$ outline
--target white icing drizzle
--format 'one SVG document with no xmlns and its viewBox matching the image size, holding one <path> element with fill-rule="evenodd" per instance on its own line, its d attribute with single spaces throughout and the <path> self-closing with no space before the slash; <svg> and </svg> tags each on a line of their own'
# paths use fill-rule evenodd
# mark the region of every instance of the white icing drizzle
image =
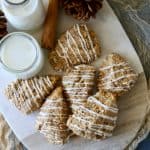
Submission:
<svg viewBox="0 0 150 150">
<path fill-rule="evenodd" d="M 63 98 L 53 99 L 47 98 L 47 100 L 46 104 L 52 104 L 50 103 L 54 104 L 53 103 L 63 102 Z"/>
<path fill-rule="evenodd" d="M 96 60 L 97 57 L 97 53 L 93 45 L 93 43 L 91 37 L 89 33 L 89 31 L 86 25 L 84 25 L 84 27 L 88 36 L 89 41 L 91 46 L 91 48 L 93 51 L 93 53 L 95 57 Z"/>
<path fill-rule="evenodd" d="M 82 78 L 87 79 L 91 79 L 91 75 L 85 74 L 86 75 L 81 74 L 82 76 Z M 71 76 L 71 80 L 74 80 L 74 78 L 78 78 L 80 74 L 75 74 Z"/>
<path fill-rule="evenodd" d="M 49 89 L 46 89 L 48 88 L 44 85 L 47 85 L 47 79 L 46 78 L 44 79 L 40 78 L 39 81 L 40 86 L 43 87 L 44 91 L 48 93 L 46 94 L 49 94 Z M 43 83 L 44 83 L 44 84 L 43 85 Z M 50 86 L 51 86 L 51 85 L 50 84 Z"/>
<path fill-rule="evenodd" d="M 87 94 L 87 91 L 83 91 L 85 90 L 90 90 L 92 88 L 83 88 L 80 92 L 79 90 L 81 89 L 79 88 L 66 88 L 66 89 L 70 94 L 74 94 L 75 92 L 71 90 L 76 90 L 76 92 L 78 92 L 81 94 Z"/>
<path fill-rule="evenodd" d="M 40 109 L 43 110 L 54 110 L 52 109 L 56 110 L 54 109 L 60 110 L 58 109 L 62 110 L 66 110 L 65 109 L 67 110 L 67 108 L 63 108 L 60 106 L 61 107 L 55 106 L 46 106 L 43 108 Z"/>
<path fill-rule="evenodd" d="M 32 91 L 32 89 L 28 83 L 28 81 L 27 80 L 23 81 L 26 83 L 24 84 L 28 90 L 32 98 L 34 97 L 34 95 Z"/>
<path fill-rule="evenodd" d="M 126 74 L 128 75 L 124 75 L 110 81 L 105 82 L 101 84 L 102 86 L 106 85 L 106 87 L 109 86 L 107 87 L 113 86 L 111 84 L 122 79 L 130 77 L 136 77 L 136 75 L 134 74 Z M 134 81 L 133 79 L 132 81 Z M 131 80 L 130 79 L 130 81 L 131 81 Z"/>
<path fill-rule="evenodd" d="M 118 113 L 118 109 L 117 108 L 108 106 L 104 104 L 99 100 L 98 101 L 95 97 L 91 96 L 90 96 L 87 101 L 94 103 L 104 108 L 105 109 L 110 111 L 114 113 Z"/>
<path fill-rule="evenodd" d="M 90 63 L 91 58 L 89 52 L 89 51 L 86 45 L 86 42 L 80 30 L 80 28 L 79 24 L 75 24 L 77 25 L 74 25 L 75 29 L 77 29 L 77 33 L 78 31 L 80 41 L 82 48 L 84 51 L 87 57 L 87 59 Z"/>
<path fill-rule="evenodd" d="M 134 74 L 128 74 L 123 76 L 122 76 L 112 80 L 113 81 L 109 81 L 105 83 L 102 84 L 104 85 L 110 83 L 115 82 L 122 79 L 130 77 L 136 77 L 136 75 Z"/>
<path fill-rule="evenodd" d="M 39 84 L 37 84 L 38 80 L 37 81 L 34 77 L 33 80 L 31 80 L 32 85 L 35 90 L 37 95 L 39 94 L 40 97 L 44 97 L 42 95 L 43 92 L 41 88 L 40 90 Z"/>
<path fill-rule="evenodd" d="M 76 82 L 75 85 L 81 85 L 82 88 L 84 84 L 85 85 L 87 86 L 88 85 L 93 85 L 93 82 L 89 83 L 80 83 Z M 66 78 L 65 81 L 66 79 L 65 84 L 68 84 L 68 88 L 70 86 L 72 86 L 72 81 L 71 83 L 68 79 L 70 78 Z"/>
<path fill-rule="evenodd" d="M 125 66 L 129 64 L 125 62 L 120 62 L 122 63 L 114 64 L 104 67 L 103 67 L 98 70 L 102 71 L 110 69 L 114 67 Z"/>
<path fill-rule="evenodd" d="M 85 99 L 79 98 L 71 98 L 72 101 L 74 101 L 74 103 L 76 102 L 87 101 Z"/>
<path fill-rule="evenodd" d="M 127 71 L 131 68 L 127 68 L 125 69 L 121 69 L 114 71 L 110 72 L 108 75 L 101 79 L 102 80 L 107 80 L 108 78 L 108 80 L 114 76 L 115 74 L 120 73 L 124 73 L 127 69 Z"/>
<path fill-rule="evenodd" d="M 86 132 L 84 133 L 89 133 L 89 134 L 92 132 L 89 132 L 93 130 L 95 132 L 93 133 L 97 135 L 104 136 L 102 135 L 109 137 L 113 135 L 110 133 L 105 132 L 100 130 L 98 130 L 91 128 L 86 130 L 86 131 L 78 126 L 79 125 L 74 124 L 70 124 L 69 126 L 72 130 L 75 129 L 82 131 Z"/>
<path fill-rule="evenodd" d="M 93 127 L 101 129 L 105 129 L 111 131 L 113 131 L 114 127 L 114 126 L 103 124 L 94 124 L 90 121 L 86 120 L 86 117 L 82 118 L 79 116 L 77 116 L 73 115 L 72 117 L 80 121 L 82 121 L 86 123 L 89 123 L 87 124 L 91 127 Z"/>
<path fill-rule="evenodd" d="M 99 117 L 113 121 L 116 121 L 117 119 L 116 115 L 115 117 L 106 116 L 106 115 L 95 112 L 92 110 L 90 110 L 86 108 L 83 106 L 79 106 L 79 110 L 80 108 L 84 111 L 87 112 L 96 116 Z"/>
<path fill-rule="evenodd" d="M 54 88 L 54 86 L 52 82 L 47 75 L 46 79 L 44 77 L 45 81 L 47 81 L 47 83 L 48 83 L 49 87 L 51 87 Z M 46 79 L 48 79 L 46 80 Z"/>
<path fill-rule="evenodd" d="M 66 32 L 67 39 L 67 43 L 70 48 L 72 51 L 72 52 L 76 58 L 76 59 L 80 64 L 80 62 L 84 62 L 84 60 L 82 56 L 81 55 L 80 51 L 76 42 L 69 31 Z M 76 49 L 73 49 L 71 45 L 71 39 L 72 41 L 76 47 Z M 78 52 L 80 59 L 78 57 L 76 52 L 74 51 L 76 50 Z"/>
<path fill-rule="evenodd" d="M 51 130 L 60 131 L 68 131 L 69 129 L 68 128 L 64 129 L 59 129 L 58 127 L 54 126 L 51 125 L 51 122 L 45 122 L 44 124 L 46 127 L 47 128 L 47 125 Z M 47 131 L 49 134 L 49 129 L 46 129 L 48 130 L 44 129 L 43 128 L 42 132 L 46 132 Z"/>
<path fill-rule="evenodd" d="M 67 49 L 68 51 L 68 48 L 66 48 L 64 47 L 60 40 L 58 40 L 58 43 L 61 48 L 62 51 L 64 55 L 63 57 L 60 53 L 60 52 L 56 50 L 57 53 L 59 57 L 63 58 L 66 62 L 67 66 L 70 67 L 70 64 L 74 64 L 73 63 L 70 58 L 67 51 L 65 50 Z"/>
<path fill-rule="evenodd" d="M 94 131 L 95 134 L 98 135 L 106 137 L 108 137 L 112 136 L 112 133 L 104 132 L 106 131 L 99 130 L 92 128 L 89 129 L 92 131 Z"/>
<path fill-rule="evenodd" d="M 36 98 L 35 97 L 37 96 L 34 97 L 33 93 L 30 86 L 29 85 L 27 79 L 26 81 L 25 79 L 24 84 L 22 84 L 22 88 L 19 89 L 21 89 L 21 93 L 22 91 L 27 98 L 25 102 L 26 105 L 24 106 L 27 107 L 23 109 L 28 109 L 29 107 L 29 110 L 32 106 L 32 104 L 33 102 L 36 106 L 37 107 L 40 105 L 36 102 Z M 32 101 L 32 102 L 31 104 L 31 100 L 28 98 L 31 97 Z"/>
</svg>

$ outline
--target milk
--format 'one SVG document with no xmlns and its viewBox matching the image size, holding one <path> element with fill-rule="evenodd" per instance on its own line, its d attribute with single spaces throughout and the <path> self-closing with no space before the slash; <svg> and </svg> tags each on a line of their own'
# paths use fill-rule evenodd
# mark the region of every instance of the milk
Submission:
<svg viewBox="0 0 150 150">
<path fill-rule="evenodd" d="M 30 40 L 22 36 L 13 36 L 9 38 L 5 41 L 5 45 L 4 43 L 1 48 L 2 54 L 2 60 L 6 66 L 7 65 L 9 68 L 17 70 L 22 70 L 27 68 L 31 66 L 35 59 L 36 55 L 36 51 L 34 46 Z"/>
<path fill-rule="evenodd" d="M 2 8 L 4 12 L 7 19 L 11 25 L 18 29 L 23 30 L 33 30 L 38 28 L 43 24 L 45 17 L 45 12 L 44 7 L 41 0 L 2 0 Z M 8 1 L 11 2 L 11 3 L 6 2 Z M 11 4 L 12 2 L 14 4 Z"/>
<path fill-rule="evenodd" d="M 11 73 L 12 73 L 18 78 L 27 78 L 31 77 L 35 75 L 42 69 L 44 62 L 43 53 L 35 39 L 29 35 L 25 33 L 19 32 L 15 32 L 17 33 L 12 33 L 7 36 L 3 39 L 2 40 L 0 44 L 0 56 L 2 63 L 3 68 Z"/>
</svg>

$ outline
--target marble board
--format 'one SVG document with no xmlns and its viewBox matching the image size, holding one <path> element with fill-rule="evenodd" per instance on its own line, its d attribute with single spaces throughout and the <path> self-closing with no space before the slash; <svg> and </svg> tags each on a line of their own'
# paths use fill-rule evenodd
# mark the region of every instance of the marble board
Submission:
<svg viewBox="0 0 150 150">
<path fill-rule="evenodd" d="M 121 150 L 127 147 L 134 138 L 141 127 L 145 118 L 148 103 L 145 95 L 147 91 L 146 81 L 141 63 L 133 47 L 120 23 L 115 15 L 113 11 L 105 0 L 103 7 L 97 15 L 96 19 L 92 19 L 88 22 L 88 26 L 92 28 L 97 34 L 101 43 L 102 51 L 101 57 L 97 61 L 92 64 L 98 67 L 101 62 L 106 55 L 112 52 L 116 52 L 120 54 L 126 58 L 134 69 L 139 73 L 139 77 L 138 81 L 136 85 L 128 94 L 121 97 L 118 101 L 119 109 L 119 117 L 116 128 L 114 134 L 111 138 L 101 141 L 96 142 L 87 140 L 77 137 L 73 138 L 66 144 L 62 146 L 56 146 L 48 143 L 46 139 L 39 133 L 34 128 L 35 124 L 35 120 L 38 112 L 32 113 L 31 115 L 25 116 L 14 107 L 6 98 L 3 93 L 4 88 L 13 80 L 16 79 L 11 75 L 6 72 L 0 67 L 0 112 L 2 112 L 5 118 L 12 129 L 21 142 L 29 149 L 34 150 L 81 150 L 101 150 L 106 149 L 117 150 Z M 69 27 L 75 23 L 77 23 L 77 21 L 68 16 L 65 15 L 64 12 L 60 12 L 58 23 L 57 37 Z M 47 60 L 47 56 L 48 50 L 43 49 L 46 59 L 45 66 L 40 74 L 52 73 L 52 69 L 49 64 Z M 35 31 L 28 32 L 32 35 L 40 42 L 41 37 L 42 29 Z M 48 0 L 42 0 L 44 5 L 46 10 L 48 5 Z M 9 25 L 9 32 L 17 31 Z"/>
</svg>

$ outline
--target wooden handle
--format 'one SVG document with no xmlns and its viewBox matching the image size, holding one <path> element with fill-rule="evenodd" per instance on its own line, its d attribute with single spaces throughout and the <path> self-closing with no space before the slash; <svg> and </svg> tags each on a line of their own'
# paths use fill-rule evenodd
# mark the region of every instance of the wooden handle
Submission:
<svg viewBox="0 0 150 150">
<path fill-rule="evenodd" d="M 42 40 L 41 43 L 43 48 L 48 49 L 52 49 L 54 46 L 55 41 L 56 27 L 57 20 L 58 10 L 58 0 L 50 0 L 49 3 L 48 9 L 44 24 L 44 28 L 42 36 Z"/>
</svg>

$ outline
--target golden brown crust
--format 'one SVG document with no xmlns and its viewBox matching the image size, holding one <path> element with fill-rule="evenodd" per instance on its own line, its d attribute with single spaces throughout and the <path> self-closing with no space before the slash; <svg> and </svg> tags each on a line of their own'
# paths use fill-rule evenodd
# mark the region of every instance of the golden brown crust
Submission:
<svg viewBox="0 0 150 150">
<path fill-rule="evenodd" d="M 5 91 L 5 94 L 10 101 L 21 111 L 24 113 L 30 113 L 40 108 L 43 103 L 45 99 L 55 87 L 59 78 L 58 76 L 46 75 L 48 76 L 43 76 L 35 77 L 28 79 L 25 80 L 19 79 L 17 81 L 13 82 L 9 85 L 8 86 Z"/>
<path fill-rule="evenodd" d="M 125 59 L 118 54 L 117 53 L 113 53 L 109 55 L 108 55 L 99 68 L 99 90 L 103 90 L 112 92 L 120 96 L 121 95 L 130 90 L 135 83 L 137 79 L 138 75 L 135 72 L 129 65 Z"/>
<path fill-rule="evenodd" d="M 36 129 L 40 131 L 47 139 L 50 143 L 57 144 L 64 144 L 69 138 L 71 134 L 71 132 L 66 125 L 66 123 L 70 113 L 69 107 L 66 101 L 64 100 L 63 95 L 63 88 L 61 87 L 57 87 L 52 93 L 46 100 L 44 104 L 42 105 L 41 110 L 37 118 L 36 123 Z"/>
<path fill-rule="evenodd" d="M 56 45 L 56 46 L 55 50 L 50 53 L 50 62 L 54 69 L 60 71 L 66 71 L 70 70 L 73 66 L 81 64 L 88 64 L 92 62 L 97 59 L 100 55 L 100 47 L 99 42 L 94 32 L 93 31 L 89 31 L 85 24 L 75 24 L 74 26 L 69 29 L 63 34 L 60 37 Z"/>
</svg>

